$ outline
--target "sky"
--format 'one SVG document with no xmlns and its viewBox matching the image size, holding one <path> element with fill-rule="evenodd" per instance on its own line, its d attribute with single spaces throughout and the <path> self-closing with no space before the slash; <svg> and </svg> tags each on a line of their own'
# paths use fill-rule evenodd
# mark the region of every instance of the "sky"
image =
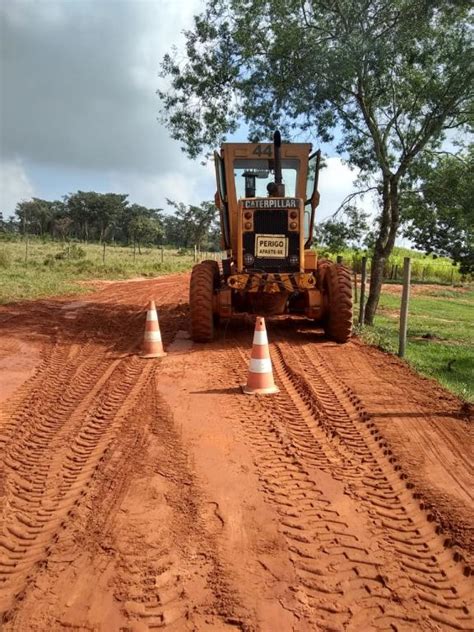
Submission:
<svg viewBox="0 0 474 632">
<path fill-rule="evenodd" d="M 158 76 L 161 57 L 175 44 L 181 50 L 184 42 L 183 30 L 192 26 L 192 18 L 203 5 L 203 0 L 0 0 L 0 208 L 5 218 L 13 213 L 17 202 L 33 196 L 51 200 L 79 190 L 128 193 L 130 201 L 153 208 L 167 208 L 166 198 L 188 204 L 213 199 L 215 188 L 214 165 L 188 159 L 163 125 L 159 123 L 159 100 L 155 93 L 162 81 Z M 327 167 L 320 175 L 321 204 L 319 211 L 319 219 L 330 216 L 353 188 L 356 174 L 339 158 L 331 147 L 324 146 Z M 245 134 L 242 129 L 232 140 L 246 141 Z M 372 201 L 367 199 L 361 203 L 368 211 L 372 210 Z"/>
</svg>

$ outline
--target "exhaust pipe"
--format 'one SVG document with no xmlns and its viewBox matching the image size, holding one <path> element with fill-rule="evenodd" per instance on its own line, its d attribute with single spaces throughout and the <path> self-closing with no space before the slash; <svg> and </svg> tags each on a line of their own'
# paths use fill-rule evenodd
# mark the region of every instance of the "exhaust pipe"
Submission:
<svg viewBox="0 0 474 632">
<path fill-rule="evenodd" d="M 268 192 L 271 197 L 285 197 L 285 186 L 282 181 L 281 154 L 280 148 L 281 146 L 281 134 L 277 129 L 274 133 L 273 141 L 274 147 L 274 172 L 275 178 L 274 183 L 270 183 L 267 188 Z"/>
</svg>

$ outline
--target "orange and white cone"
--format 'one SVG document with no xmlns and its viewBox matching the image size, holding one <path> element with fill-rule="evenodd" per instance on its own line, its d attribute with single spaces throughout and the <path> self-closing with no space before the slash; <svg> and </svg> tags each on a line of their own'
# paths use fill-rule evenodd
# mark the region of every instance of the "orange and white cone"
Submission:
<svg viewBox="0 0 474 632">
<path fill-rule="evenodd" d="M 163 357 L 167 355 L 163 348 L 159 324 L 158 317 L 154 301 L 152 299 L 147 314 L 143 346 L 141 357 L 144 358 L 156 358 Z"/>
<path fill-rule="evenodd" d="M 252 351 L 249 366 L 249 371 L 247 380 L 247 384 L 242 387 L 244 393 L 249 394 L 270 394 L 280 392 L 274 381 L 272 367 L 264 318 L 257 316 L 254 334 Z"/>
</svg>

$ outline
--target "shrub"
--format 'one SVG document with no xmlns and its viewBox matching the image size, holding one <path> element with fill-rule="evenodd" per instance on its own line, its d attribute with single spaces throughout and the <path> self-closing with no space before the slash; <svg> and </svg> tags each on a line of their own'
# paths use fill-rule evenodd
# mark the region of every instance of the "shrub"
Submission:
<svg viewBox="0 0 474 632">
<path fill-rule="evenodd" d="M 84 259 L 86 256 L 86 251 L 81 247 L 76 244 L 72 244 L 67 246 L 61 251 L 55 255 L 55 259 L 60 260 L 66 260 L 64 259 L 75 260 Z"/>
</svg>

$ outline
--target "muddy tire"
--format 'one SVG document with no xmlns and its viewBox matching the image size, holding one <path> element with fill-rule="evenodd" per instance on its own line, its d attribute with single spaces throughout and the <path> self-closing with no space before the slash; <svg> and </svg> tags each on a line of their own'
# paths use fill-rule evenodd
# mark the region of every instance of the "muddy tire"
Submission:
<svg viewBox="0 0 474 632">
<path fill-rule="evenodd" d="M 217 262 L 213 261 L 205 261 L 194 266 L 192 272 L 190 284 L 190 306 L 191 336 L 194 341 L 199 342 L 207 342 L 212 341 L 214 334 L 214 325 L 213 302 L 214 289 L 219 285 L 219 268 Z"/>
<path fill-rule="evenodd" d="M 352 282 L 350 270 L 341 264 L 332 264 L 324 267 L 324 287 L 328 294 L 328 314 L 323 324 L 326 335 L 333 340 L 339 343 L 346 343 L 352 334 Z"/>
<path fill-rule="evenodd" d="M 318 259 L 317 266 L 316 277 L 317 275 L 317 283 L 318 287 L 322 292 L 324 289 L 324 278 L 327 270 L 330 266 L 334 265 L 333 262 L 327 259 Z"/>
</svg>

